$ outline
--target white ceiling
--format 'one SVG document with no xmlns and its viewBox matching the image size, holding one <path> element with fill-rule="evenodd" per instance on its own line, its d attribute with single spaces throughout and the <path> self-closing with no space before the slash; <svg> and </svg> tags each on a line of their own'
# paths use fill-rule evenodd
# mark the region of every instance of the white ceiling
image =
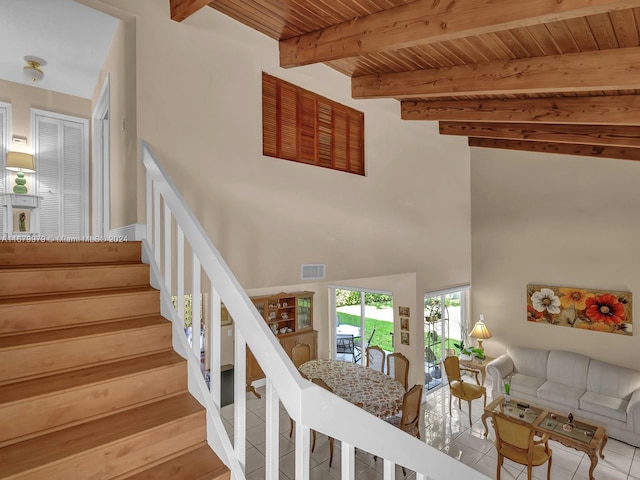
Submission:
<svg viewBox="0 0 640 480">
<path fill-rule="evenodd" d="M 86 98 L 91 98 L 100 71 L 119 20 L 71 0 L 0 0 L 0 78 L 15 82 Z M 24 55 L 37 56 L 47 61 L 47 65 L 43 67 L 44 80 L 34 83 L 23 75 Z"/>
</svg>

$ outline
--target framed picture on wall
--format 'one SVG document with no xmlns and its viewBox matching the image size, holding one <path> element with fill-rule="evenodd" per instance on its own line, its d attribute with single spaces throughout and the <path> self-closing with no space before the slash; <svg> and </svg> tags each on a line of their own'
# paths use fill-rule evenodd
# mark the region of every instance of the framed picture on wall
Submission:
<svg viewBox="0 0 640 480">
<path fill-rule="evenodd" d="M 403 317 L 400 317 L 400 325 L 401 331 L 408 331 L 409 329 L 409 317 Z"/>
<path fill-rule="evenodd" d="M 410 343 L 410 336 L 409 332 L 401 332 L 401 344 L 404 345 L 409 345 Z"/>
<path fill-rule="evenodd" d="M 30 232 L 30 217 L 31 213 L 30 209 L 13 209 L 13 232 Z"/>
</svg>

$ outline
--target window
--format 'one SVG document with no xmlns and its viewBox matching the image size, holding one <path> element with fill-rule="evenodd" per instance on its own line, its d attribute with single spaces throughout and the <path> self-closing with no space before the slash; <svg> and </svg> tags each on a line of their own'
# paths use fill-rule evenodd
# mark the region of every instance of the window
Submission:
<svg viewBox="0 0 640 480">
<path fill-rule="evenodd" d="M 364 175 L 364 113 L 345 106 L 267 74 L 263 72 L 262 82 L 263 90 L 262 100 L 263 106 L 263 155 Z"/>
</svg>

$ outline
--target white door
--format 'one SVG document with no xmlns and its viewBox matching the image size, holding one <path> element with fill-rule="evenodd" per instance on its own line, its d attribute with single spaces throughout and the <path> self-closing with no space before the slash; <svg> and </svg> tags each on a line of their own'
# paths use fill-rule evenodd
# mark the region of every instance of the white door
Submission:
<svg viewBox="0 0 640 480">
<path fill-rule="evenodd" d="M 88 123 L 85 119 L 36 110 L 32 110 L 32 124 L 34 128 L 34 151 L 36 163 L 36 174 L 38 193 L 42 198 L 40 213 L 40 235 L 50 239 L 63 239 L 84 237 L 88 235 L 89 215 L 88 184 L 88 138 L 87 129 Z"/>
<path fill-rule="evenodd" d="M 0 189 L 0 194 L 11 191 L 7 189 L 10 176 L 5 168 L 5 163 L 6 155 L 9 150 L 9 134 L 10 112 L 10 104 L 0 102 L 0 170 L 1 174 Z M 0 235 L 11 233 L 5 231 L 5 223 L 6 207 L 0 207 Z"/>
</svg>

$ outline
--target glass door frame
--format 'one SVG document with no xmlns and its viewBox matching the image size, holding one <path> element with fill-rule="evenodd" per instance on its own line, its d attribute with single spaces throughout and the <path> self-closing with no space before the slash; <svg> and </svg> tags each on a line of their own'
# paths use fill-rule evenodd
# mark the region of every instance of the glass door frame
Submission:
<svg viewBox="0 0 640 480">
<path fill-rule="evenodd" d="M 364 350 L 366 345 L 368 333 L 365 326 L 366 313 L 365 294 L 369 293 L 376 294 L 387 295 L 393 298 L 393 293 L 389 291 L 378 290 L 372 289 L 347 286 L 329 285 L 330 315 L 330 359 L 336 359 L 336 330 L 338 317 L 336 303 L 336 290 L 344 290 L 360 292 L 360 320 L 361 342 L 361 354 L 358 363 L 362 365 L 366 365 L 365 352 Z M 394 331 L 395 329 L 395 321 L 394 323 Z"/>
<path fill-rule="evenodd" d="M 439 308 L 440 314 L 440 321 L 439 331 L 443 332 L 440 339 L 440 347 L 441 355 L 440 362 L 444 358 L 447 348 L 446 339 L 451 333 L 450 324 L 451 320 L 448 314 L 448 308 L 445 303 L 445 297 L 455 293 L 460 293 L 461 302 L 460 307 L 460 334 L 464 343 L 468 342 L 469 305 L 470 299 L 470 286 L 469 284 L 425 293 L 423 299 L 423 304 L 425 304 L 425 310 L 423 314 L 425 318 L 425 327 L 426 329 L 427 317 L 426 300 L 435 297 L 440 297 L 440 304 Z M 435 368 L 440 369 L 441 383 L 430 388 L 427 385 L 431 382 L 427 382 L 426 359 L 425 360 L 425 390 L 430 391 L 435 390 L 441 387 L 444 380 L 444 372 L 442 366 L 434 364 Z M 426 349 L 425 334 L 421 337 L 423 342 L 422 349 L 426 357 Z M 446 319 L 447 324 L 445 334 L 445 317 L 444 312 L 447 312 Z"/>
</svg>

